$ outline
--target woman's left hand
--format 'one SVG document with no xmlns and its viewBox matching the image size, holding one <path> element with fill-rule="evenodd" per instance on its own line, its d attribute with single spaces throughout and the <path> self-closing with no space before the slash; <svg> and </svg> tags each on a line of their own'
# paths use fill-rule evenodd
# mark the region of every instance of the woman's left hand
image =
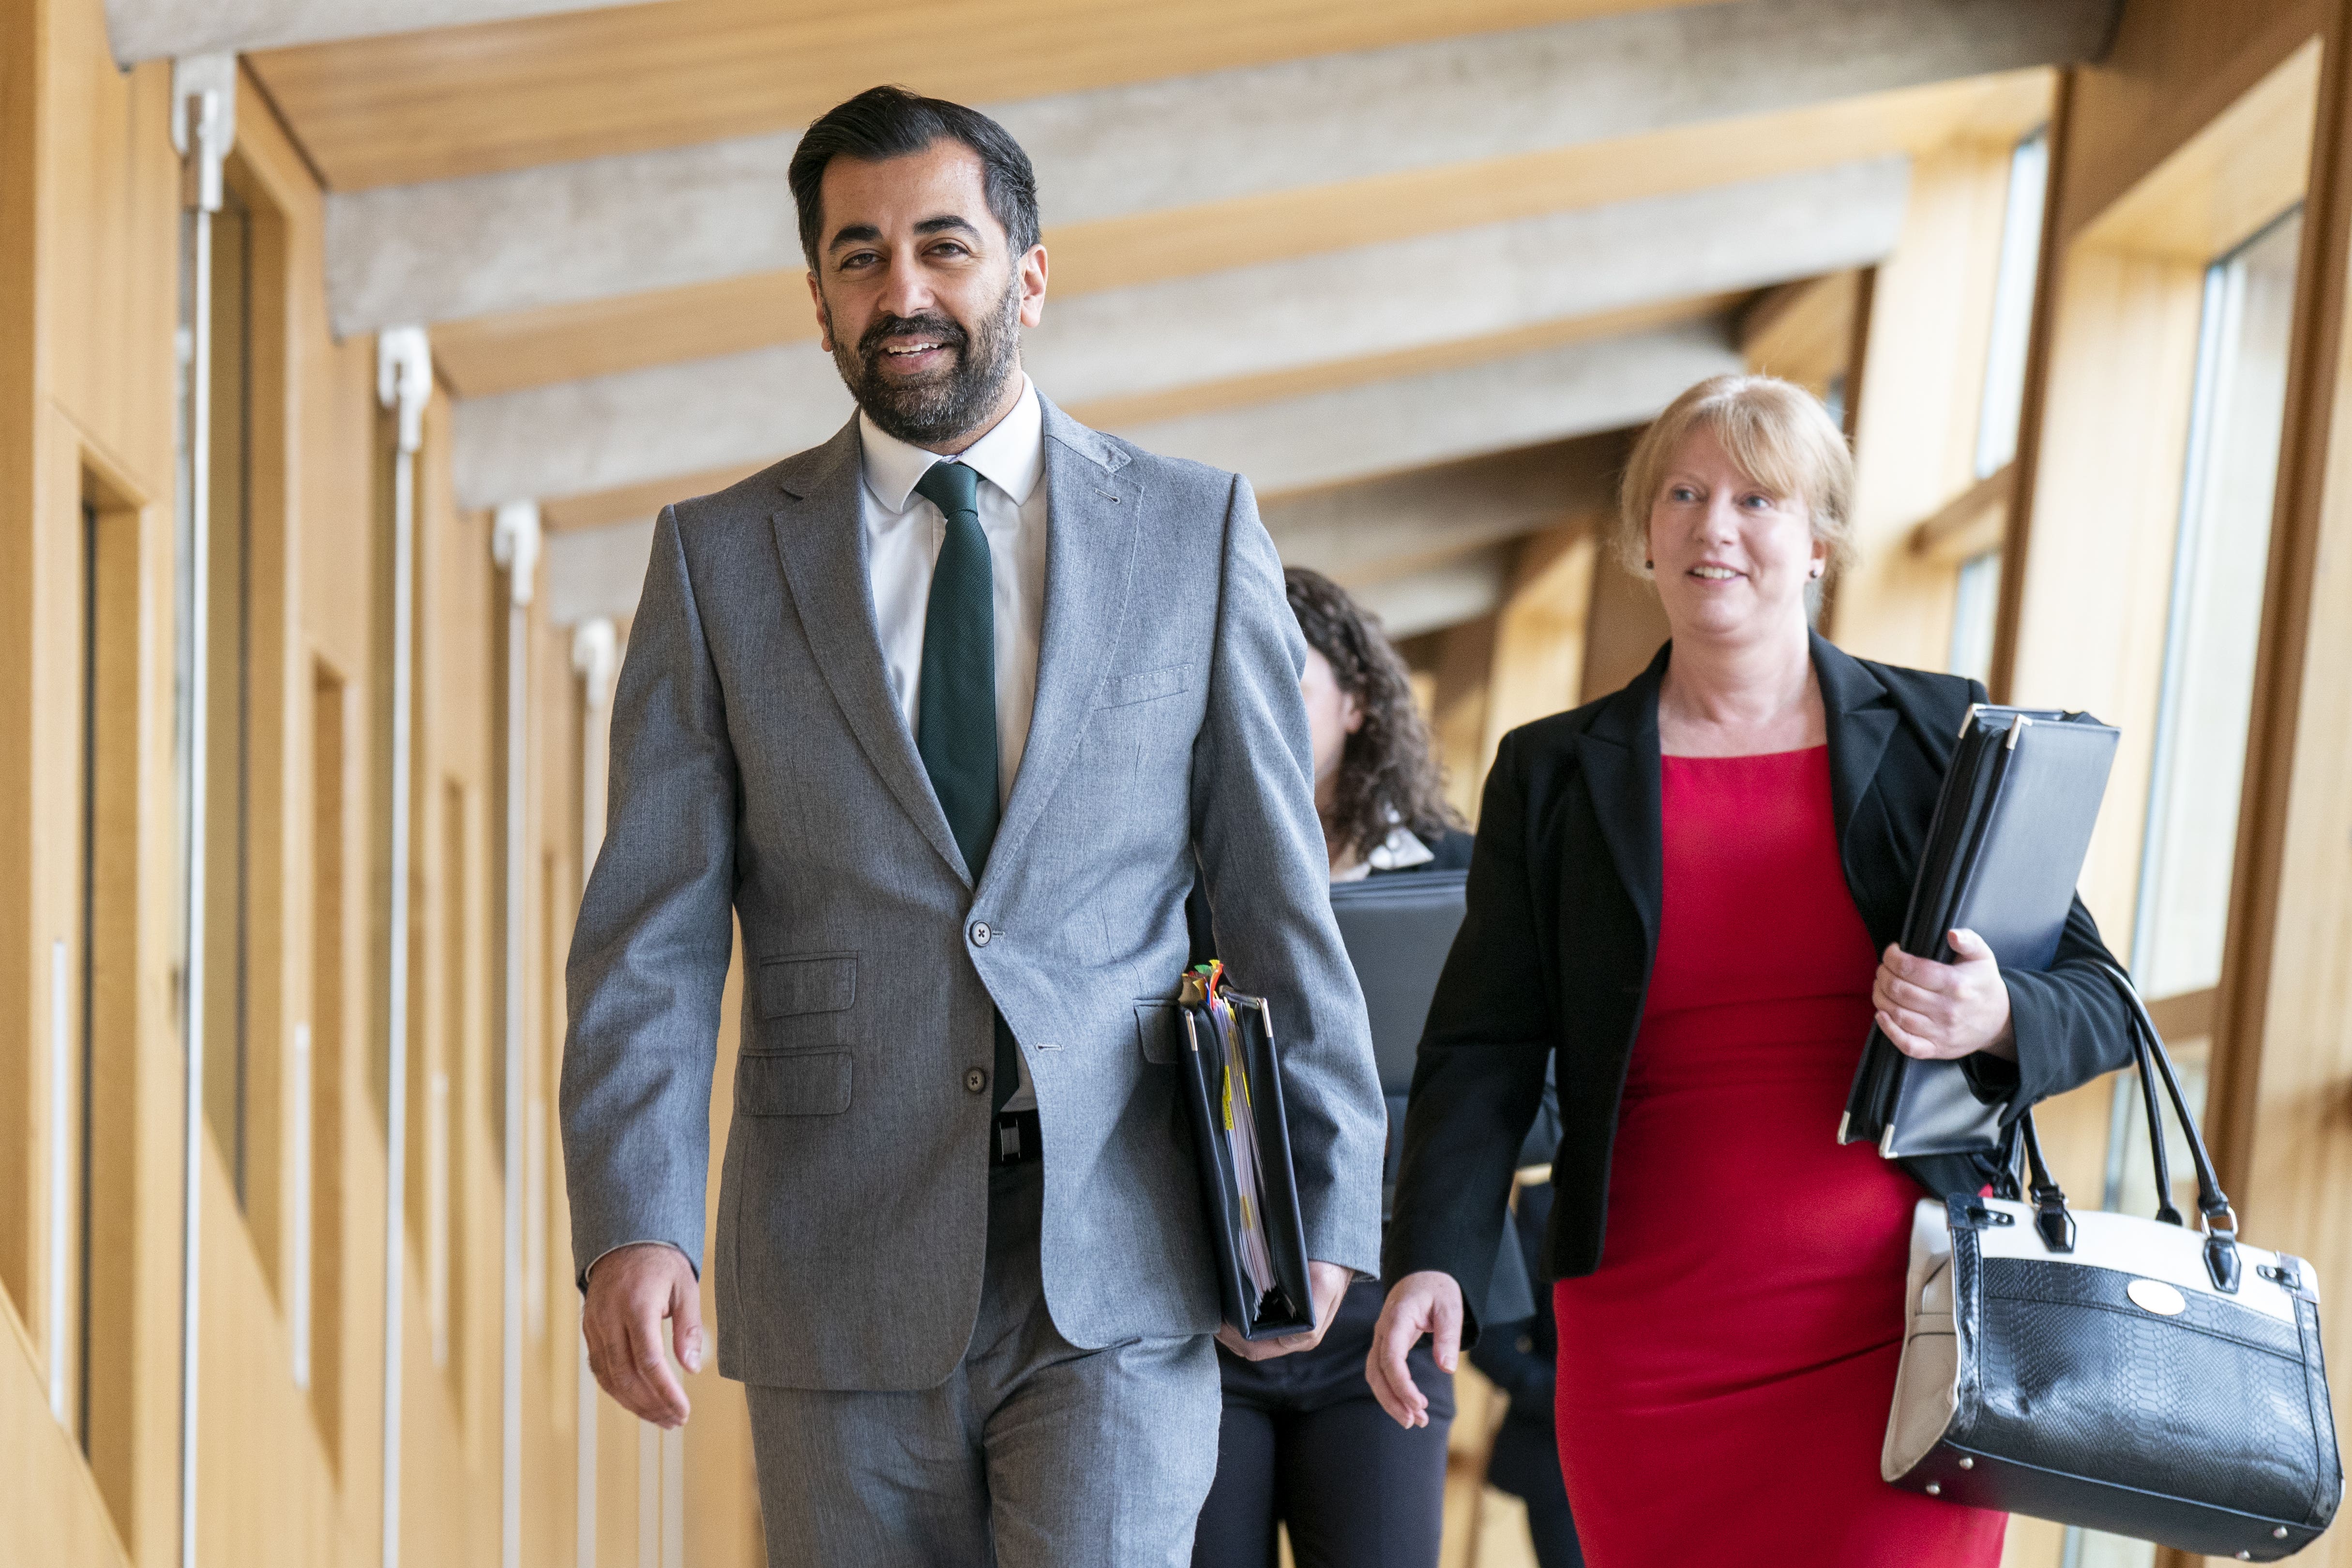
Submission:
<svg viewBox="0 0 2352 1568">
<path fill-rule="evenodd" d="M 1923 1059 L 1954 1059 L 1981 1051 L 2012 1061 L 2016 1056 L 2009 994 L 1991 949 L 1975 932 L 1961 929 L 1948 933 L 1956 962 L 1946 963 L 1911 955 L 1890 944 L 1877 972 L 1873 995 L 1879 1029 L 1906 1055 Z"/>
</svg>

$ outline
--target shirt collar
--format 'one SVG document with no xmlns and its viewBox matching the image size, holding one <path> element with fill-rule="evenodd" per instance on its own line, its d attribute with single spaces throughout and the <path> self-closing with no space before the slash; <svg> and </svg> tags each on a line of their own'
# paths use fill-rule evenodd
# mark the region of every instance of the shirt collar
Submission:
<svg viewBox="0 0 2352 1568">
<path fill-rule="evenodd" d="M 1004 417 L 957 458 L 1008 496 L 1016 507 L 1024 504 L 1044 473 L 1042 412 L 1039 396 L 1024 374 L 1021 397 Z M 904 512 L 918 482 L 942 457 L 884 433 L 862 409 L 858 416 L 864 481 L 876 499 L 892 512 Z"/>
<path fill-rule="evenodd" d="M 1374 870 L 1386 872 L 1402 871 L 1434 860 L 1434 851 L 1400 822 L 1367 856 L 1332 872 L 1331 880 L 1336 884 L 1363 880 Z"/>
</svg>

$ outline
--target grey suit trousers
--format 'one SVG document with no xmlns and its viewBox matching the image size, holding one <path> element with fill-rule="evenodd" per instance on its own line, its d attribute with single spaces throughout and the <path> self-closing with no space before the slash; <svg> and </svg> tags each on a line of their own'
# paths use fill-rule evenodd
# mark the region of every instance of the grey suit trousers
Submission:
<svg viewBox="0 0 2352 1568">
<path fill-rule="evenodd" d="M 747 1387 L 770 1568 L 1187 1568 L 1196 1518 L 1214 1479 L 1222 1400 L 1213 1340 L 1203 1335 L 1132 1339 L 1087 1351 L 1056 1332 L 1044 1298 L 1039 1258 L 1044 1173 L 1035 1163 L 992 1171 L 984 1279 L 977 1322 L 965 1354 L 943 1384 L 918 1391 L 832 1391 L 752 1385 Z"/>
</svg>

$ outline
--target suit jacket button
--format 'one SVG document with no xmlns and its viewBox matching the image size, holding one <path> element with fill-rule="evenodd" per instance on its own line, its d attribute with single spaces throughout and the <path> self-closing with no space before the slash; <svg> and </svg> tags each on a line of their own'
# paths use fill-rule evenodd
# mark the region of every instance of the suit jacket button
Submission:
<svg viewBox="0 0 2352 1568">
<path fill-rule="evenodd" d="M 993 933 L 986 921 L 974 921 L 970 930 L 970 939 L 973 945 L 982 947 L 988 945 Z"/>
<path fill-rule="evenodd" d="M 975 1094 L 982 1092 L 987 1086 L 987 1074 L 983 1069 L 975 1067 L 969 1069 L 964 1076 L 964 1086 L 967 1090 Z"/>
</svg>

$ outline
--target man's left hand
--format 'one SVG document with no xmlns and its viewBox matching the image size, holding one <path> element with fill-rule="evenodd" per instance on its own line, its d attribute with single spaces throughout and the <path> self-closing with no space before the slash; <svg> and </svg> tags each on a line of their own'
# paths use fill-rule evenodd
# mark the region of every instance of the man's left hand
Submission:
<svg viewBox="0 0 2352 1568">
<path fill-rule="evenodd" d="M 1339 1302 L 1353 1279 L 1353 1271 L 1339 1265 L 1311 1260 L 1308 1266 L 1310 1291 L 1314 1300 L 1314 1331 L 1260 1342 L 1246 1341 L 1231 1324 L 1221 1324 L 1216 1334 L 1217 1342 L 1243 1360 L 1264 1361 L 1312 1349 L 1319 1343 L 1336 1313 Z"/>
</svg>

